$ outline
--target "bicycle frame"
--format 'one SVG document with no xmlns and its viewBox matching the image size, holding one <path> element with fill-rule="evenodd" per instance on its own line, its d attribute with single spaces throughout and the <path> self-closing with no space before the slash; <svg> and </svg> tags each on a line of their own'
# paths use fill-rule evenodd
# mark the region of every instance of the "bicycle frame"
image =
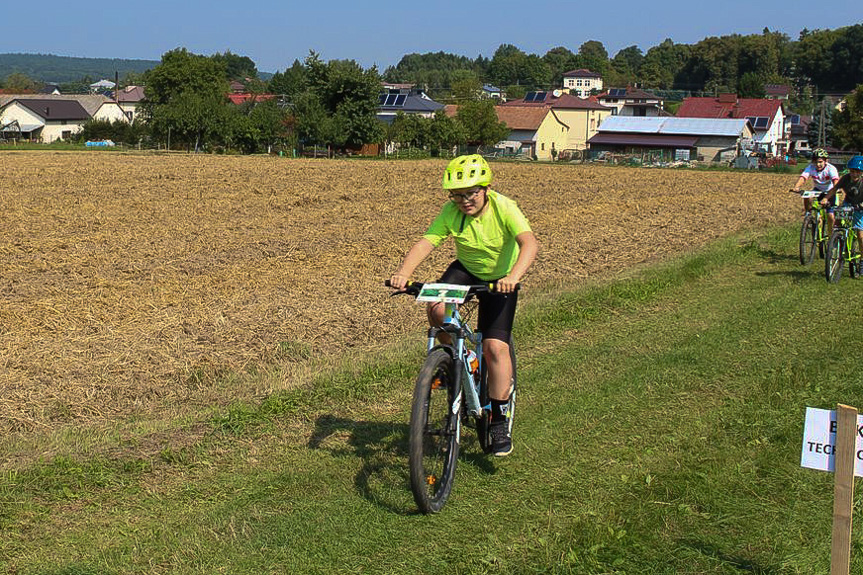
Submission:
<svg viewBox="0 0 863 575">
<path fill-rule="evenodd" d="M 825 263 L 825 275 L 828 281 L 836 282 L 841 275 L 841 269 L 845 263 L 849 263 L 852 277 L 854 277 L 856 266 L 861 256 L 852 252 L 852 247 L 856 238 L 856 230 L 853 229 L 852 216 L 855 210 L 850 207 L 842 206 L 835 209 L 835 222 L 828 249 L 831 253 L 835 238 L 840 239 L 841 250 L 837 258 L 829 257 Z M 837 268 L 831 265 L 834 261 L 840 264 Z"/>
<path fill-rule="evenodd" d="M 822 192 L 815 190 L 801 192 L 801 198 L 812 200 L 808 213 L 816 220 L 816 242 L 821 243 L 826 242 L 830 237 L 824 232 L 827 224 L 827 209 L 818 202 L 817 198 Z"/>
<path fill-rule="evenodd" d="M 473 345 L 478 361 L 477 373 L 482 373 L 483 364 L 482 341 L 482 333 L 473 331 L 468 324 L 462 322 L 458 309 L 458 304 L 452 303 L 445 303 L 443 326 L 429 328 L 427 350 L 429 352 L 436 347 L 441 347 L 436 341 L 437 335 L 441 332 L 445 332 L 451 335 L 454 339 L 453 347 L 455 355 L 454 359 L 460 367 L 457 371 L 457 386 L 464 394 L 467 410 L 476 417 L 480 417 L 485 407 L 481 405 L 478 382 L 474 382 L 468 364 L 464 361 L 467 341 Z M 463 395 L 459 393 L 456 397 L 452 406 L 453 414 L 458 412 Z"/>
</svg>

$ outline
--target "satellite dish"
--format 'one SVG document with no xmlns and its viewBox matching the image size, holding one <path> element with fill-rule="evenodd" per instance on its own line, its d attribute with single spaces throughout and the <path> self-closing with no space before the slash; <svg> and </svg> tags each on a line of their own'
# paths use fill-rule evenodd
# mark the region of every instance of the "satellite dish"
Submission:
<svg viewBox="0 0 863 575">
<path fill-rule="evenodd" d="M 552 93 L 554 97 L 559 97 L 562 95 L 562 91 L 558 89 L 554 89 Z"/>
</svg>

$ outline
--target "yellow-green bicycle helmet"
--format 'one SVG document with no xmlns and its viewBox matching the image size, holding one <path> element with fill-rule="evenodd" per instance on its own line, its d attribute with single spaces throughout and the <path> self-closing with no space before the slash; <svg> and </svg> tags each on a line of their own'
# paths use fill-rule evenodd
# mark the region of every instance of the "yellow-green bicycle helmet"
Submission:
<svg viewBox="0 0 863 575">
<path fill-rule="evenodd" d="M 489 186 L 492 180 L 492 172 L 486 160 L 480 155 L 477 154 L 458 156 L 449 163 L 444 173 L 442 185 L 445 190 L 468 188 L 476 186 Z"/>
</svg>

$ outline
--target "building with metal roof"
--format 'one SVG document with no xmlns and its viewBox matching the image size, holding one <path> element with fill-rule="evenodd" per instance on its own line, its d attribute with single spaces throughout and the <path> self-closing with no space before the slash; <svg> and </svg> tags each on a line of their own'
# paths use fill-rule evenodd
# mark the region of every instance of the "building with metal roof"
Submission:
<svg viewBox="0 0 863 575">
<path fill-rule="evenodd" d="M 599 133 L 588 140 L 591 150 L 633 154 L 642 153 L 646 150 L 658 150 L 668 159 L 683 159 L 710 162 L 729 162 L 752 145 L 754 130 L 748 119 L 679 118 L 675 117 L 635 117 L 613 116 L 604 121 L 599 129 Z"/>
<path fill-rule="evenodd" d="M 783 101 L 757 98 L 739 98 L 736 94 L 728 93 L 713 97 L 686 97 L 677 112 L 676 117 L 701 118 L 744 118 L 749 120 L 755 132 L 755 140 L 759 149 L 768 153 L 781 154 L 787 149 L 790 126 L 785 125 L 785 111 Z"/>
</svg>

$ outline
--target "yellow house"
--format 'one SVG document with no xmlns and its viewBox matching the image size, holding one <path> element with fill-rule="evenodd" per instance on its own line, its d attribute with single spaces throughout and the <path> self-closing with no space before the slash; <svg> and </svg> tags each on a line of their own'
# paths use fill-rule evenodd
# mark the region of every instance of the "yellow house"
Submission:
<svg viewBox="0 0 863 575">
<path fill-rule="evenodd" d="M 506 105 L 500 105 L 495 108 L 499 120 L 505 123 L 511 131 L 507 141 L 519 143 L 521 153 L 540 160 L 553 160 L 558 152 L 566 146 L 570 129 L 552 109 L 545 107 Z"/>
<path fill-rule="evenodd" d="M 587 148 L 587 140 L 596 134 L 603 120 L 614 113 L 614 108 L 604 106 L 592 100 L 580 98 L 556 90 L 552 92 L 529 92 L 524 99 L 507 102 L 497 107 L 499 118 L 506 123 L 511 129 L 515 129 L 502 114 L 507 108 L 522 108 L 552 112 L 555 119 L 562 125 L 566 127 L 564 141 L 555 140 L 555 149 L 559 151 L 566 150 L 583 150 Z M 536 155 L 539 159 L 542 154 L 538 143 Z"/>
</svg>

